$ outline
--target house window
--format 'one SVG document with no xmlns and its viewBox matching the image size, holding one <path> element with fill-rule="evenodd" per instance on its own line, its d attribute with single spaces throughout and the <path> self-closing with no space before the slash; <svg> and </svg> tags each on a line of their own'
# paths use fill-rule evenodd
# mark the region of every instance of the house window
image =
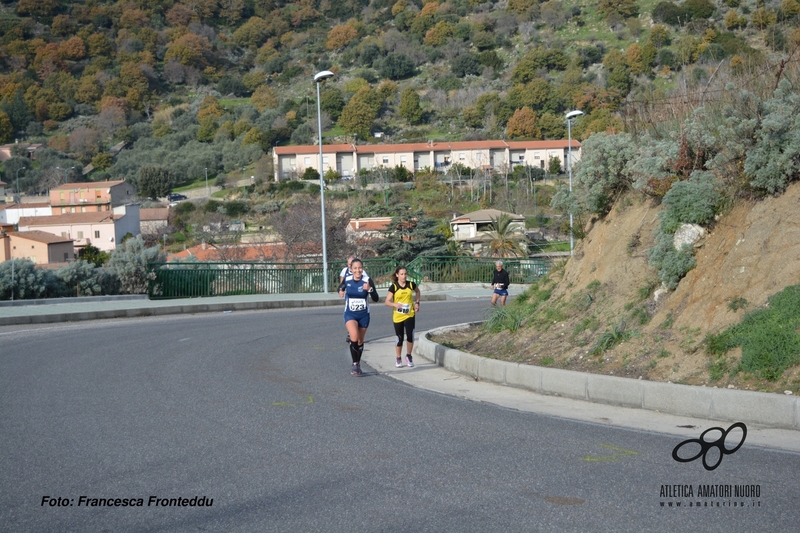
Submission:
<svg viewBox="0 0 800 533">
<path fill-rule="evenodd" d="M 67 208 L 61 208 L 61 213 L 63 214 L 67 213 Z"/>
<path fill-rule="evenodd" d="M 520 155 L 519 157 L 519 161 L 523 161 L 525 160 L 525 156 L 524 155 Z"/>
<path fill-rule="evenodd" d="M 77 239 L 83 239 L 83 231 L 78 231 L 77 234 Z"/>
<path fill-rule="evenodd" d="M 384 165 L 389 163 L 389 158 L 386 156 L 384 156 L 382 160 Z"/>
<path fill-rule="evenodd" d="M 539 152 L 535 152 L 534 155 L 534 159 L 536 160 L 540 159 L 540 154 Z"/>
<path fill-rule="evenodd" d="M 95 231 L 94 233 L 94 237 L 95 239 L 99 239 L 100 237 L 100 231 Z"/>
<path fill-rule="evenodd" d="M 310 157 L 305 157 L 304 159 L 304 163 L 306 167 L 310 166 L 311 162 L 311 161 Z"/>
<path fill-rule="evenodd" d="M 400 159 L 401 163 L 406 163 L 407 159 L 407 157 L 405 156 L 401 156 Z"/>
<path fill-rule="evenodd" d="M 70 213 L 75 213 L 75 207 L 71 207 L 70 209 Z"/>
<path fill-rule="evenodd" d="M 86 212 L 86 208 L 85 206 L 81 206 L 81 212 Z"/>
<path fill-rule="evenodd" d="M 67 232 L 61 232 L 61 235 L 63 238 L 67 238 L 68 236 Z"/>
<path fill-rule="evenodd" d="M 461 161 L 465 160 L 465 153 L 459 153 L 459 160 Z"/>
<path fill-rule="evenodd" d="M 327 164 L 328 163 L 328 159 L 327 157 L 323 157 L 323 164 Z"/>
<path fill-rule="evenodd" d="M 67 261 L 68 259 L 68 252 L 64 252 L 64 261 Z"/>
</svg>

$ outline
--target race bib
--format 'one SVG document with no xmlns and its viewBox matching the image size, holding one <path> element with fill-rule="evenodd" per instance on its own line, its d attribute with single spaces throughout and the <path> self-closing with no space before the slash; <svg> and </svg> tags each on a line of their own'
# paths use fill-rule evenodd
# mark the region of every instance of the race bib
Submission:
<svg viewBox="0 0 800 533">
<path fill-rule="evenodd" d="M 366 299 L 350 298 L 348 301 L 348 306 L 349 310 L 354 312 L 365 311 L 367 308 L 367 304 Z"/>
<path fill-rule="evenodd" d="M 504 287 L 504 285 L 502 284 L 496 284 L 496 288 L 499 289 L 503 289 Z"/>
<path fill-rule="evenodd" d="M 410 304 L 402 304 L 397 310 L 398 313 L 403 314 L 409 314 L 410 312 Z"/>
</svg>

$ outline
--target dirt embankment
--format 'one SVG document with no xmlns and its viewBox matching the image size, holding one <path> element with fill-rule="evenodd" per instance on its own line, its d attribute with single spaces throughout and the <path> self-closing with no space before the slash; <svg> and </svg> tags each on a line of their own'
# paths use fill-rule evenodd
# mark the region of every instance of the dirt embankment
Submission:
<svg viewBox="0 0 800 533">
<path fill-rule="evenodd" d="M 551 298 L 514 333 L 489 334 L 475 330 L 443 340 L 471 352 L 514 361 L 645 379 L 701 385 L 800 393 L 800 368 L 791 370 L 775 383 L 765 383 L 749 376 L 727 372 L 710 380 L 709 361 L 702 343 L 708 333 L 714 333 L 740 321 L 745 313 L 765 306 L 768 297 L 800 281 L 800 184 L 794 184 L 780 197 L 741 203 L 717 219 L 696 251 L 697 266 L 680 282 L 676 290 L 654 298 L 654 291 L 660 284 L 657 273 L 647 262 L 647 251 L 652 247 L 660 210 L 650 199 L 631 195 L 621 199 L 607 217 L 590 223 L 586 238 L 577 245 L 574 256 L 560 272 L 555 272 Z M 623 340 L 607 351 L 593 355 L 594 347 L 605 340 L 610 346 Z M 739 361 L 740 349 L 727 354 L 732 362 Z"/>
</svg>

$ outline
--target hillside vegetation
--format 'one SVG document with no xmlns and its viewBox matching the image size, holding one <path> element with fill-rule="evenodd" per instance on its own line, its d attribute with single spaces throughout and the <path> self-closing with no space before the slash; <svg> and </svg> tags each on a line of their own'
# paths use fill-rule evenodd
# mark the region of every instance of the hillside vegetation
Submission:
<svg viewBox="0 0 800 533">
<path fill-rule="evenodd" d="M 124 178 L 136 183 L 142 166 L 159 165 L 170 169 L 172 186 L 204 179 L 206 168 L 212 180 L 247 169 L 261 180 L 270 176 L 269 161 L 257 164 L 275 144 L 315 142 L 316 118 L 313 73 L 326 68 L 338 73 L 325 87 L 321 101 L 325 136 L 339 140 L 370 142 L 378 130 L 393 142 L 434 139 L 521 138 L 564 138 L 564 111 L 577 108 L 588 114 L 574 125 L 574 136 L 585 139 L 595 132 L 632 131 L 669 119 L 686 101 L 720 99 L 729 81 L 742 88 L 762 72 L 773 77 L 796 58 L 800 4 L 795 0 L 771 1 L 725 0 L 591 2 L 518 0 L 504 2 L 384 0 L 315 1 L 245 0 L 78 2 L 24 0 L 0 4 L 0 143 L 20 139 L 44 143 L 52 149 L 39 155 L 37 164 L 20 175 L 20 187 L 27 192 L 42 191 L 65 178 L 55 167 L 71 169 L 68 180 Z M 22 162 L 16 158 L 4 164 L 5 182 L 11 182 Z M 121 140 L 130 147 L 115 160 L 106 150 Z M 96 171 L 81 179 L 79 170 L 90 162 Z"/>
</svg>

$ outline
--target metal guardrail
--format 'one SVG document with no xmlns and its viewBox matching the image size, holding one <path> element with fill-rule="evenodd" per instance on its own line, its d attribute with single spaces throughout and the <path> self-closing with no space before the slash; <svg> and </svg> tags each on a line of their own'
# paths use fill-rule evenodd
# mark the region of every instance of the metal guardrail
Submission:
<svg viewBox="0 0 800 533">
<path fill-rule="evenodd" d="M 258 294 L 312 293 L 323 291 L 324 286 L 322 262 L 301 263 L 171 262 L 167 263 L 151 263 L 149 267 L 148 296 L 152 299 L 159 299 Z M 453 283 L 478 282 L 490 282 L 496 259 L 461 256 L 421 256 L 406 265 L 410 278 L 418 282 Z M 550 270 L 550 262 L 546 259 L 503 259 L 505 268 L 509 273 L 512 283 L 533 283 Z M 391 259 L 365 259 L 364 263 L 365 269 L 379 288 L 389 287 L 391 275 L 399 263 Z M 339 274 L 344 265 L 344 261 L 328 268 L 329 290 L 335 290 L 339 282 Z"/>
</svg>

